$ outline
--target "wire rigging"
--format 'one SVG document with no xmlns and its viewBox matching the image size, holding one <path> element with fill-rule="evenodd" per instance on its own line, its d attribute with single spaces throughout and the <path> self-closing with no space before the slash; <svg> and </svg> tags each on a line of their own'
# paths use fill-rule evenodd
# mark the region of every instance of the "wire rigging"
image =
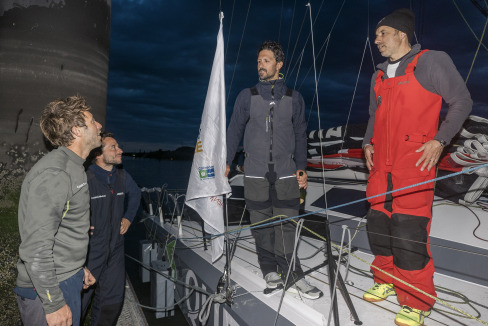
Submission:
<svg viewBox="0 0 488 326">
<path fill-rule="evenodd" d="M 478 37 L 474 31 L 471 27 L 467 20 L 461 11 L 458 5 L 455 0 L 453 0 L 453 2 L 456 8 L 466 24 L 469 29 L 475 38 L 483 47 L 487 52 L 488 50 L 487 46 L 483 43 L 482 44 L 482 39 L 478 38 Z"/>
<path fill-rule="evenodd" d="M 229 43 L 231 32 L 235 8 L 235 4 L 236 0 L 234 0 L 232 8 L 230 21 L 228 34 L 227 38 L 225 54 L 224 53 L 224 58 L 227 58 L 227 54 L 229 45 Z"/>
<path fill-rule="evenodd" d="M 241 48 L 243 41 L 247 23 L 250 10 L 251 6 L 252 0 L 249 0 L 249 3 L 243 28 L 240 42 L 237 53 L 236 60 L 234 67 L 230 84 L 226 99 L 226 107 L 229 97 L 229 95 L 231 91 L 234 78 L 237 67 L 237 65 Z"/>
</svg>

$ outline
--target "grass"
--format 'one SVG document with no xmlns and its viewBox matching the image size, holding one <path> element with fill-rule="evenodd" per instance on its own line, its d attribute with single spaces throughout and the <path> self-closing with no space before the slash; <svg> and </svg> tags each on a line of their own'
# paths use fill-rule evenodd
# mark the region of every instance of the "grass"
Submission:
<svg viewBox="0 0 488 326">
<path fill-rule="evenodd" d="M 5 194 L 7 201 L 12 204 L 0 206 L 0 284 L 0 325 L 21 325 L 19 312 L 17 307 L 16 296 L 13 291 L 15 284 L 17 273 L 18 250 L 20 242 L 20 238 L 18 230 L 17 211 L 17 204 L 20 193 L 20 189 L 16 189 Z"/>
</svg>

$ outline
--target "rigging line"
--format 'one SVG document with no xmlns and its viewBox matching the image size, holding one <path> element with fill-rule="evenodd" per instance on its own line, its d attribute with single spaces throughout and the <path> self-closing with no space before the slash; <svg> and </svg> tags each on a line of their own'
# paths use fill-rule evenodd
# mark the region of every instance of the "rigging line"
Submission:
<svg viewBox="0 0 488 326">
<path fill-rule="evenodd" d="M 227 271 L 227 277 L 226 281 L 227 283 L 227 287 L 225 291 L 226 294 L 230 293 L 231 289 L 231 275 L 232 269 L 231 260 L 232 262 L 231 254 L 232 254 L 230 241 L 229 238 L 230 234 L 226 234 L 224 238 L 226 242 L 226 269 L 224 269 L 224 276 Z M 226 197 L 225 200 L 225 215 L 226 229 L 228 229 L 229 225 L 228 204 L 227 206 L 228 201 L 228 197 Z"/>
<path fill-rule="evenodd" d="M 329 45 L 331 34 L 329 33 L 320 50 L 319 49 L 319 54 L 324 47 L 325 45 L 325 49 L 324 54 L 322 58 L 321 66 L 319 71 L 318 82 L 320 82 L 327 52 L 328 47 Z M 316 97 L 315 94 L 314 94 L 310 108 L 310 110 L 309 117 L 307 121 L 307 126 L 311 116 L 313 105 L 315 102 Z M 318 133 L 318 134 L 320 138 L 320 133 Z M 303 82 L 305 80 L 304 78 Z M 308 76 L 308 71 L 307 74 Z M 300 87 L 301 89 L 301 84 Z"/>
<path fill-rule="evenodd" d="M 317 52 L 317 56 L 319 56 L 325 45 L 325 51 L 321 66 L 320 67 L 318 81 L 320 81 L 320 78 L 324 64 L 325 60 L 325 57 L 327 53 L 327 49 L 329 48 L 329 43 L 332 32 L 334 29 L 337 22 L 338 21 L 343 9 L 346 2 L 346 0 L 343 0 L 341 7 L 335 18 L 329 33 L 328 33 L 326 38 L 322 44 L 319 51 Z M 298 88 L 300 90 L 308 75 L 312 69 L 312 67 L 309 67 L 305 76 L 302 80 L 302 82 Z M 314 27 L 317 20 L 324 1 L 322 1 L 319 8 L 319 12 L 315 17 L 313 24 Z M 307 39 L 307 44 L 310 37 L 310 33 Z M 315 94 L 312 102 L 313 105 L 315 98 Z"/>
<path fill-rule="evenodd" d="M 484 16 L 488 18 L 488 11 L 481 6 L 478 2 L 477 0 L 471 0 L 471 1 Z M 485 6 L 487 6 L 488 8 L 488 5 L 486 1 L 487 0 L 483 1 L 485 2 Z"/>
<path fill-rule="evenodd" d="M 287 48 L 286 52 L 288 55 L 289 51 L 290 43 L 291 39 L 291 35 L 292 33 L 294 20 L 295 14 L 296 4 L 296 0 L 294 2 L 292 14 L 292 19 L 291 21 L 289 35 L 287 44 Z M 287 71 L 288 73 L 288 70 Z"/>
<path fill-rule="evenodd" d="M 479 51 L 483 38 L 485 34 L 488 23 L 488 17 L 487 17 L 480 40 L 477 47 L 471 66 L 465 81 L 465 84 L 467 84 L 469 78 Z"/>
<path fill-rule="evenodd" d="M 230 249 L 231 251 L 230 260 L 232 260 L 236 250 L 237 246 L 237 242 L 240 237 L 241 232 L 239 232 L 235 237 Z M 239 227 L 241 227 L 245 213 L 247 205 L 245 205 L 243 209 L 242 216 L 241 214 L 241 219 L 239 223 Z"/>
<path fill-rule="evenodd" d="M 301 53 L 299 57 L 299 61 L 298 68 L 296 76 L 295 82 L 293 86 L 294 89 L 296 89 L 296 86 L 300 70 L 304 54 L 304 50 L 306 49 L 302 49 Z"/>
<path fill-rule="evenodd" d="M 445 294 L 452 296 L 462 301 L 458 301 L 444 299 L 447 301 L 453 303 L 467 304 L 470 306 L 479 313 L 479 311 L 473 306 L 476 305 L 484 309 L 488 309 L 488 306 L 481 304 L 478 302 L 472 300 L 464 294 L 456 291 L 452 289 L 446 288 L 438 285 L 436 286 L 435 287 L 436 291 Z"/>
<path fill-rule="evenodd" d="M 468 174 L 477 170 L 481 168 L 488 167 L 488 163 L 472 167 L 462 171 L 456 172 L 432 179 L 414 184 L 394 190 L 368 197 L 333 206 L 334 207 L 328 207 L 314 211 L 295 216 L 289 217 L 282 221 L 286 221 L 303 217 L 311 215 L 318 213 L 326 212 L 328 217 L 328 211 L 331 210 L 336 209 L 354 204 L 366 201 L 370 199 L 379 197 L 383 196 L 397 192 L 402 191 L 423 185 L 445 179 L 450 178 L 462 174 Z M 280 221 L 274 221 L 276 222 L 260 223 L 259 222 L 259 226 L 262 227 L 266 226 L 273 225 Z M 234 233 L 244 229 L 251 229 L 254 224 L 253 224 L 245 228 L 228 231 L 230 233 Z M 224 234 L 216 234 L 213 236 L 220 236 Z"/>
<path fill-rule="evenodd" d="M 411 288 L 432 299 L 451 309 L 456 311 L 466 316 L 470 319 L 473 319 L 485 325 L 488 325 L 488 322 L 482 320 L 472 315 L 467 313 L 460 309 L 450 304 L 446 301 L 430 294 L 418 288 L 383 270 L 382 270 L 374 265 L 359 257 L 353 253 L 348 253 L 360 261 L 369 266 L 381 272 L 395 280 Z"/>
<path fill-rule="evenodd" d="M 286 290 L 290 287 L 289 279 L 290 275 L 293 279 L 293 285 L 297 280 L 295 274 L 296 273 L 292 273 L 292 268 L 295 269 L 296 260 L 299 238 L 303 225 L 304 220 L 300 219 L 298 222 L 294 221 L 297 225 L 295 231 L 295 238 L 292 256 L 291 261 L 288 265 L 289 265 L 287 273 L 285 279 L 285 285 L 281 296 L 279 305 L 275 317 L 274 326 L 276 326 L 282 305 L 282 304 Z M 300 292 L 297 287 L 297 292 L 300 298 L 301 298 Z"/>
<path fill-rule="evenodd" d="M 340 261 L 342 260 L 342 255 L 343 251 L 344 241 L 345 232 L 348 231 L 349 237 L 349 252 L 351 252 L 351 244 L 350 246 L 351 241 L 350 230 L 343 228 L 342 236 L 341 239 L 341 243 L 338 258 L 338 262 L 339 262 L 336 267 L 336 270 L 334 274 L 335 275 L 334 279 L 333 292 L 329 301 L 334 302 L 336 294 L 337 284 L 338 279 L 340 274 L 339 275 L 341 265 Z M 333 312 L 334 304 L 330 305 L 328 320 L 327 325 L 329 326 L 332 318 Z M 348 259 L 346 270 L 346 275 L 344 279 L 345 280 L 347 280 L 347 272 L 349 267 L 350 257 L 350 255 Z M 327 257 L 328 260 L 336 259 L 332 257 Z"/>
<path fill-rule="evenodd" d="M 334 29 L 337 22 L 341 14 L 346 0 L 343 0 L 342 4 L 335 18 L 331 28 L 326 38 L 317 54 L 318 57 L 325 45 L 325 51 L 321 66 L 321 68 L 319 71 L 319 76 L 318 80 L 320 81 L 320 78 L 324 62 L 325 62 L 325 58 L 329 44 L 330 38 L 331 38 L 331 34 Z M 313 24 L 314 27 L 319 14 L 317 14 Z M 304 84 L 305 78 L 304 78 L 301 83 L 299 89 Z M 319 8 L 319 13 L 324 2 L 323 0 Z M 313 67 L 310 67 L 307 72 L 306 77 L 309 73 L 312 68 Z M 310 37 L 310 33 L 307 39 L 307 44 L 308 42 L 308 38 Z"/>
<path fill-rule="evenodd" d="M 370 0 L 368 0 L 367 5 L 367 35 L 369 38 L 370 32 Z"/>
<path fill-rule="evenodd" d="M 321 69 L 319 70 L 319 74 L 318 81 L 320 81 L 320 78 L 327 51 L 330 39 L 330 32 L 327 37 L 324 42 L 323 42 L 321 47 L 317 53 L 317 56 L 320 56 L 325 46 L 325 51 L 323 57 L 321 65 Z M 301 88 L 306 80 L 306 78 L 309 74 L 312 69 L 313 69 L 313 65 L 309 67 L 305 76 L 302 80 L 302 81 L 298 89 L 302 89 Z"/>
<path fill-rule="evenodd" d="M 325 0 L 322 0 L 322 1 L 317 14 L 312 25 L 315 26 L 315 24 L 317 20 L 321 9 L 323 5 Z M 304 45 L 302 51 L 303 52 L 307 44 L 310 37 L 310 33 L 309 33 L 306 40 Z M 301 32 L 305 18 L 306 18 L 306 11 L 302 22 L 302 26 L 300 29 L 299 34 L 300 36 Z M 306 75 L 301 85 L 302 85 L 306 77 L 311 69 L 311 66 L 308 70 Z M 291 74 L 292 74 L 297 64 L 296 62 L 290 73 Z M 288 74 L 289 68 L 287 71 L 287 76 Z M 297 73 L 297 80 L 298 78 L 298 71 Z M 301 87 L 302 86 L 298 87 L 301 88 Z M 298 38 L 297 41 L 298 43 Z"/>
<path fill-rule="evenodd" d="M 432 247 L 436 247 L 446 249 L 463 253 L 465 253 L 488 258 L 488 255 L 486 254 L 476 252 L 467 250 L 459 249 L 443 245 L 436 244 L 430 243 L 414 240 L 398 237 L 380 233 L 370 231 L 357 229 L 357 230 L 361 232 L 365 232 L 369 234 L 377 235 L 390 238 L 391 239 L 396 239 L 409 242 L 427 245 Z"/>
<path fill-rule="evenodd" d="M 319 72 L 318 80 L 319 82 L 321 78 L 327 52 L 330 42 L 331 34 L 334 29 L 337 22 L 339 18 L 345 3 L 345 0 L 343 0 L 341 7 L 335 18 L 332 26 L 318 53 L 319 56 L 321 52 L 325 45 L 325 49 L 321 64 L 321 66 Z M 310 108 L 310 110 L 309 117 L 307 121 L 307 126 L 312 112 L 313 105 L 315 102 L 315 94 L 314 94 Z M 302 83 L 299 88 L 301 89 L 302 86 L 305 80 L 305 77 L 302 81 Z M 307 72 L 306 76 L 308 76 L 310 69 L 311 71 L 311 66 Z M 320 137 L 320 132 L 319 135 Z"/>
<path fill-rule="evenodd" d="M 149 270 L 153 271 L 171 281 L 178 284 L 190 289 L 192 289 L 196 291 L 204 294 L 208 296 L 212 295 L 213 294 L 207 291 L 206 290 L 206 289 L 196 286 L 189 284 L 188 284 L 173 277 L 165 274 L 160 271 L 155 269 L 151 266 L 146 264 L 139 260 L 127 254 L 125 254 L 126 257 L 134 261 Z"/>
<path fill-rule="evenodd" d="M 374 58 L 371 46 L 371 42 L 368 36 L 367 41 L 368 39 L 368 45 L 370 52 L 371 60 L 372 58 L 373 71 L 376 71 L 376 66 L 374 60 Z"/>
<path fill-rule="evenodd" d="M 454 248 L 447 246 L 429 243 L 420 241 L 397 237 L 381 233 L 373 232 L 365 230 L 362 230 L 356 229 L 356 231 L 367 232 L 365 233 L 377 235 L 390 238 L 391 239 L 396 239 L 405 241 L 415 243 L 447 249 L 464 253 L 471 254 L 484 257 L 488 257 L 488 255 L 476 252 L 465 250 Z M 307 227 L 304 226 L 303 228 L 315 236 L 320 239 L 325 240 L 325 237 L 324 237 L 317 233 Z M 341 225 L 341 228 L 347 227 L 345 228 L 350 229 L 350 228 L 344 225 Z M 295 220 L 291 220 L 292 222 L 297 223 Z"/>
<path fill-rule="evenodd" d="M 373 53 L 372 51 L 370 37 L 369 39 L 370 33 L 370 1 L 368 0 L 368 10 L 367 8 L 368 13 L 367 17 L 368 17 L 367 38 L 368 46 L 370 53 L 371 61 L 372 59 L 373 72 L 376 71 L 376 70 Z"/>
<path fill-rule="evenodd" d="M 407 286 L 440 303 L 445 306 L 462 314 L 468 318 L 476 320 L 481 323 L 488 325 L 488 322 L 486 322 L 450 304 L 448 300 L 441 299 L 430 294 L 401 279 L 381 269 L 356 255 L 352 252 L 344 248 L 344 252 L 360 261 L 369 266 L 373 269 L 373 268 L 381 272 L 395 280 Z M 333 243 L 334 247 L 338 247 L 339 246 Z"/>
<path fill-rule="evenodd" d="M 234 68 L 229 88 L 226 99 L 226 107 L 229 97 L 229 95 L 231 91 L 234 78 L 236 70 L 240 52 L 244 36 L 250 10 L 252 0 L 249 0 L 249 3 L 247 11 L 244 25 L 238 50 L 235 65 L 234 63 Z"/>
<path fill-rule="evenodd" d="M 482 41 L 482 40 L 479 39 L 474 31 L 469 24 L 465 17 L 462 13 L 455 0 L 453 0 L 453 2 L 459 13 L 468 27 L 471 32 L 477 41 L 481 43 L 485 50 L 488 51 L 488 49 Z"/>
<path fill-rule="evenodd" d="M 173 310 L 175 306 L 176 306 L 182 303 L 186 300 L 193 294 L 195 290 L 191 289 L 189 293 L 181 299 L 176 302 L 174 302 L 171 306 L 161 307 L 157 307 L 149 306 L 141 304 L 137 301 L 127 298 L 127 296 L 124 297 L 124 300 L 127 300 L 140 307 L 143 309 L 151 310 L 156 312 L 161 311 Z"/>
<path fill-rule="evenodd" d="M 462 301 L 456 301 L 445 299 L 442 300 L 450 303 L 454 303 L 467 305 L 473 309 L 477 314 L 477 318 L 481 317 L 480 311 L 473 306 L 475 305 L 480 306 L 483 308 L 488 308 L 488 307 L 484 306 L 477 302 L 470 299 L 470 298 L 459 292 L 436 285 L 435 284 L 435 289 L 438 294 L 441 293 L 455 297 L 459 298 Z M 354 266 L 350 266 L 350 271 L 354 274 L 363 277 L 372 279 L 373 278 L 370 274 L 370 271 L 365 270 Z M 470 319 L 470 318 L 464 315 L 454 313 L 450 311 L 434 307 L 433 310 L 441 313 L 448 314 L 452 316 L 460 317 Z M 341 263 L 343 264 L 346 262 L 342 261 Z M 352 286 L 352 284 L 345 282 Z"/>
<path fill-rule="evenodd" d="M 282 0 L 281 10 L 280 15 L 280 20 L 278 33 L 278 37 L 277 41 L 280 43 L 281 30 L 283 17 L 284 1 L 285 0 Z"/>
<path fill-rule="evenodd" d="M 461 204 L 456 204 L 455 206 L 459 205 L 460 206 L 464 207 L 470 211 L 476 218 L 478 220 L 478 224 L 473 231 L 473 236 L 482 241 L 488 242 L 488 240 L 476 235 L 476 231 L 481 225 L 481 220 L 479 217 L 469 206 Z M 451 204 L 445 203 L 441 203 L 435 206 L 442 205 L 453 205 Z"/>
<path fill-rule="evenodd" d="M 301 23 L 300 28 L 298 32 L 298 36 L 295 42 L 293 49 L 292 54 L 289 61 L 292 62 L 293 60 L 294 55 L 298 44 L 298 42 L 300 38 L 301 32 L 303 28 L 304 23 L 306 16 L 306 11 L 305 13 Z M 289 71 L 289 67 L 286 72 L 286 76 L 288 76 Z M 304 46 L 305 47 L 306 43 Z M 292 73 L 291 71 L 290 74 Z"/>
<path fill-rule="evenodd" d="M 362 68 L 367 47 L 368 41 L 368 39 L 366 39 L 364 46 L 362 57 L 355 85 L 348 114 L 346 122 L 344 129 L 341 146 L 341 150 L 343 149 L 345 137 L 346 137 L 347 129 L 354 101 L 359 81 L 360 75 Z"/>
<path fill-rule="evenodd" d="M 227 58 L 227 53 L 229 45 L 230 35 L 231 35 L 231 31 L 233 20 L 234 13 L 235 9 L 235 4 L 236 0 L 234 0 L 233 3 L 231 15 L 229 29 L 227 38 L 225 54 L 224 53 L 224 58 Z"/>
<path fill-rule="evenodd" d="M 310 28 L 311 42 L 312 46 L 313 64 L 314 69 L 315 87 L 315 95 L 317 103 L 317 111 L 318 119 L 319 135 L 321 158 L 322 167 L 324 163 L 323 154 L 322 137 L 320 137 L 321 124 L 320 119 L 320 109 L 318 91 L 318 86 L 316 66 L 316 60 L 314 43 L 313 30 L 312 16 L 311 11 L 311 6 L 310 1 L 307 5 L 309 8 Z M 322 169 L 322 174 L 323 180 L 322 187 L 323 187 L 325 207 L 328 208 L 327 194 L 325 182 L 325 171 L 326 170 Z M 325 214 L 326 214 L 326 224 L 329 219 L 328 209 Z M 325 52 L 324 55 L 325 58 Z"/>
</svg>

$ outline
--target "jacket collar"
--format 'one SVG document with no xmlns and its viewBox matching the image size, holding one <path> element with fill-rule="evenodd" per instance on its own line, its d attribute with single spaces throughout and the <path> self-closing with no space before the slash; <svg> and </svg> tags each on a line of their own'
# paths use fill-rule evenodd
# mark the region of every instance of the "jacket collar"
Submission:
<svg viewBox="0 0 488 326">
<path fill-rule="evenodd" d="M 411 59 L 421 51 L 421 45 L 419 44 L 415 44 L 412 48 L 403 58 L 400 62 L 397 72 L 398 71 L 404 72 L 406 67 L 411 61 Z M 383 71 L 386 75 L 388 64 L 389 64 L 389 60 L 387 60 L 377 65 L 378 69 Z"/>
</svg>

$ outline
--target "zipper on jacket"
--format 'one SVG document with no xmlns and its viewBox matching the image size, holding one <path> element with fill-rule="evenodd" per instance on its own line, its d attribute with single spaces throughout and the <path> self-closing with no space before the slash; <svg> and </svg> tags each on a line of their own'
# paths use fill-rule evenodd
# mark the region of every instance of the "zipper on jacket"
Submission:
<svg viewBox="0 0 488 326">
<path fill-rule="evenodd" d="M 272 150 L 273 146 L 273 119 L 274 107 L 273 105 L 270 109 L 269 114 L 270 135 L 270 141 L 269 158 L 270 162 L 273 162 Z M 274 83 L 272 83 L 271 88 L 271 94 L 272 100 L 274 103 Z"/>
<path fill-rule="evenodd" d="M 114 196 L 114 191 L 111 185 L 109 184 L 108 186 L 111 193 L 110 212 L 110 220 L 109 218 L 110 224 L 109 240 L 108 247 L 108 254 L 106 264 L 108 267 L 111 253 L 111 248 L 113 229 L 113 216 Z"/>
<path fill-rule="evenodd" d="M 387 108 L 386 113 L 387 111 L 386 124 L 386 147 L 387 145 L 386 152 L 386 165 L 391 165 L 390 156 L 390 151 L 391 147 L 390 140 L 390 132 L 391 128 L 390 121 L 390 111 L 391 105 L 390 107 L 391 101 L 391 88 L 387 88 Z"/>
<path fill-rule="evenodd" d="M 270 110 L 269 114 L 270 128 L 270 145 L 269 154 L 270 162 L 274 161 L 273 160 L 272 152 L 273 144 L 273 119 L 274 107 L 271 107 Z"/>
</svg>

